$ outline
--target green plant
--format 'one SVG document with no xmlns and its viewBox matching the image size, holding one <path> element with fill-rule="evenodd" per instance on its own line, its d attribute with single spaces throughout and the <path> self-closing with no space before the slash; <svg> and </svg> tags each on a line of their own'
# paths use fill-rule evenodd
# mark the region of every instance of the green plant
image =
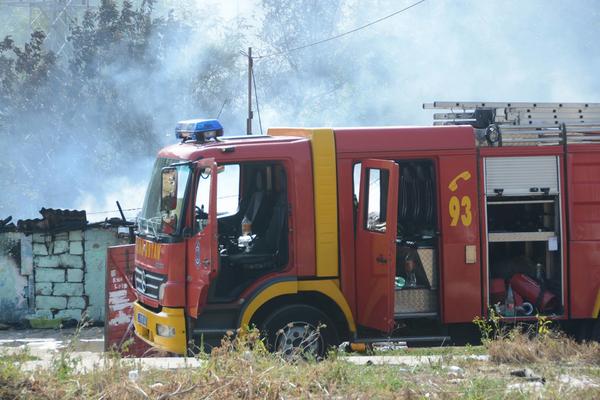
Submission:
<svg viewBox="0 0 600 400">
<path fill-rule="evenodd" d="M 541 338 L 548 336 L 551 332 L 552 331 L 551 327 L 552 321 L 547 318 L 549 317 L 545 316 L 542 316 L 538 314 L 536 314 L 537 325 L 537 329 L 536 329 L 538 336 L 543 337 Z"/>
<path fill-rule="evenodd" d="M 482 342 L 485 343 L 491 340 L 496 340 L 501 333 L 502 335 L 501 324 L 501 316 L 493 308 L 489 308 L 487 318 L 485 318 L 478 316 L 473 319 L 473 323 L 477 326 L 481 334 Z"/>
<path fill-rule="evenodd" d="M 62 350 L 58 352 L 58 356 L 52 359 L 52 365 L 54 372 L 56 376 L 59 380 L 65 380 L 69 379 L 81 361 L 80 359 L 72 356 L 72 352 L 67 350 Z"/>
<path fill-rule="evenodd" d="M 58 351 L 58 353 L 51 359 L 52 366 L 56 376 L 60 380 L 66 380 L 73 374 L 81 363 L 80 357 L 74 357 L 74 351 L 81 335 L 82 330 L 90 326 L 91 322 L 85 314 L 84 314 L 78 323 L 72 336 L 67 342 L 66 346 Z"/>
</svg>

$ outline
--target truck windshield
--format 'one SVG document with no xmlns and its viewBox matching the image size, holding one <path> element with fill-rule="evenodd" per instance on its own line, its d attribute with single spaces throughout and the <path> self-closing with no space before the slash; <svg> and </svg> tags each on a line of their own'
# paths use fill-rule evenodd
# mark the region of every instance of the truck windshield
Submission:
<svg viewBox="0 0 600 400">
<path fill-rule="evenodd" d="M 184 223 L 184 216 L 183 211 L 189 178 L 191 174 L 191 167 L 186 164 L 181 164 L 182 161 L 177 159 L 159 158 L 155 163 L 147 191 L 145 197 L 143 208 L 138 220 L 138 224 L 140 232 L 147 235 L 152 235 L 157 239 L 162 236 L 171 235 L 175 235 L 179 233 Z M 173 209 L 169 211 L 161 210 L 161 193 L 162 169 L 175 164 L 177 176 L 176 202 Z"/>
</svg>

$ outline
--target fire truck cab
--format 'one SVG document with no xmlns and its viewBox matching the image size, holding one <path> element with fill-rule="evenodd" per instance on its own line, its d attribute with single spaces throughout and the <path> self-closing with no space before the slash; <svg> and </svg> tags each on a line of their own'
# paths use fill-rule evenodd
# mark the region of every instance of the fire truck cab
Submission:
<svg viewBox="0 0 600 400">
<path fill-rule="evenodd" d="M 597 321 L 600 302 L 600 127 L 585 118 L 600 105 L 563 105 L 512 103 L 435 103 L 428 107 L 451 109 L 451 113 L 435 114 L 437 127 L 324 128 L 273 128 L 264 136 L 227 137 L 217 120 L 186 120 L 177 125 L 176 134 L 181 142 L 160 150 L 137 225 L 134 321 L 136 335 L 159 349 L 183 355 L 203 345 L 216 345 L 227 332 L 246 326 L 258 326 L 271 350 L 287 353 L 300 349 L 322 355 L 329 346 L 345 341 L 362 343 L 389 338 L 406 341 L 443 341 L 460 334 L 460 328 L 493 308 L 508 321 L 528 321 L 538 314 L 563 321 Z"/>
</svg>

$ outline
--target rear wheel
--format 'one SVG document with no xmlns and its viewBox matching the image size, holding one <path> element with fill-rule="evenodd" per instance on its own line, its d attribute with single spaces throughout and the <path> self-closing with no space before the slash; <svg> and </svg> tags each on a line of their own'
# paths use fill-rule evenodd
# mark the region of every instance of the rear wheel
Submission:
<svg viewBox="0 0 600 400">
<path fill-rule="evenodd" d="M 597 342 L 600 342 L 600 318 L 596 318 L 594 321 L 591 333 L 591 339 Z"/>
<path fill-rule="evenodd" d="M 321 311 L 311 306 L 298 304 L 285 306 L 272 313 L 264 322 L 261 330 L 266 337 L 269 350 L 279 353 L 286 357 L 292 357 L 296 356 L 321 358 L 325 356 L 328 348 L 339 343 L 339 336 L 336 328 L 332 321 Z"/>
</svg>

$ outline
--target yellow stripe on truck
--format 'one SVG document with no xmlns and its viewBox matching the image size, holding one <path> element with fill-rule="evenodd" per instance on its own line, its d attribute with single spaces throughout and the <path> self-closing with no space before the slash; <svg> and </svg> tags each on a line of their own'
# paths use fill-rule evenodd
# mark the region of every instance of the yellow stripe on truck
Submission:
<svg viewBox="0 0 600 400">
<path fill-rule="evenodd" d="M 300 292 L 318 292 L 323 294 L 336 303 L 346 318 L 349 330 L 353 333 L 356 332 L 356 325 L 347 302 L 339 287 L 339 282 L 333 278 L 329 280 L 288 281 L 275 283 L 265 288 L 255 297 L 250 302 L 243 312 L 240 322 L 241 327 L 248 326 L 254 314 L 259 308 L 270 300 L 283 295 L 291 295 Z"/>
<path fill-rule="evenodd" d="M 598 318 L 600 313 L 600 288 L 597 293 L 597 295 L 593 311 L 592 316 L 594 318 Z"/>
<path fill-rule="evenodd" d="M 274 136 L 298 136 L 310 139 L 312 151 L 315 216 L 316 256 L 316 277 L 338 277 L 338 242 L 337 175 L 335 153 L 335 144 L 334 133 L 332 129 L 277 128 L 269 128 L 268 134 Z"/>
</svg>

